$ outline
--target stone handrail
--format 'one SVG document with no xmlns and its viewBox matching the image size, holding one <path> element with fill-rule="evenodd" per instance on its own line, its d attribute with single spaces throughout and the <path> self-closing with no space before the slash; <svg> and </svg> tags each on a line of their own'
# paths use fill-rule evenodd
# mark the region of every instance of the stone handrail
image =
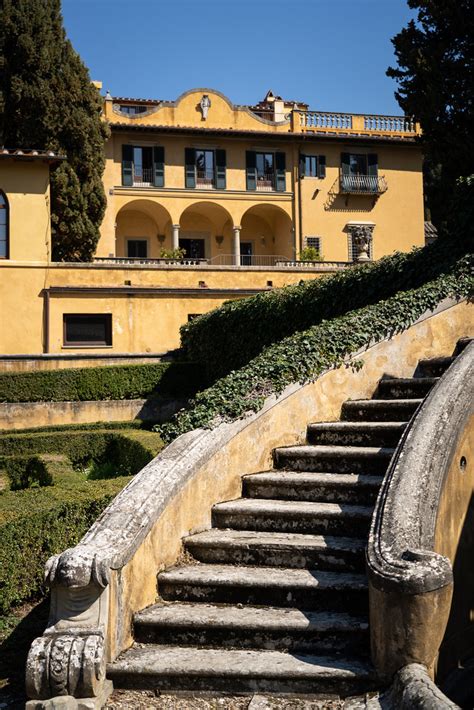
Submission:
<svg viewBox="0 0 474 710">
<path fill-rule="evenodd" d="M 267 398 L 263 409 L 235 422 L 222 422 L 213 430 L 196 430 L 180 436 L 134 477 L 105 510 L 77 545 L 51 558 L 46 564 L 46 579 L 51 588 L 50 616 L 46 631 L 32 643 L 27 662 L 26 684 L 29 701 L 27 710 L 37 710 L 39 701 L 63 695 L 62 708 L 81 710 L 103 707 L 112 685 L 106 679 L 106 664 L 131 645 L 133 614 L 156 600 L 156 572 L 176 563 L 181 550 L 181 539 L 191 531 L 210 527 L 212 506 L 218 502 L 240 497 L 242 476 L 271 467 L 271 448 L 304 440 L 308 422 L 316 411 L 323 420 L 336 419 L 349 391 L 354 398 L 370 398 L 389 361 L 391 375 L 405 378 L 411 374 L 414 360 L 428 356 L 434 347 L 445 355 L 464 331 L 467 304 L 446 301 L 433 313 L 428 312 L 406 332 L 367 347 L 351 356 L 365 364 L 356 374 L 346 366 L 323 373 L 313 383 L 289 385 L 280 395 Z"/>
<path fill-rule="evenodd" d="M 340 132 L 346 134 L 358 133 L 408 137 L 413 138 L 421 133 L 420 126 L 412 117 L 368 114 L 358 114 L 310 110 L 294 109 L 294 118 L 293 125 L 295 131 L 310 132 Z"/>
<path fill-rule="evenodd" d="M 431 672 L 445 631 L 450 609 L 453 581 L 452 561 L 442 552 L 452 548 L 458 540 L 442 543 L 443 535 L 454 536 L 452 521 L 442 504 L 458 484 L 467 428 L 473 412 L 474 390 L 474 341 L 461 354 L 432 390 L 410 423 L 401 440 L 382 484 L 371 525 L 367 555 L 370 601 L 372 656 L 381 676 L 388 678 L 405 665 L 418 662 Z"/>
</svg>

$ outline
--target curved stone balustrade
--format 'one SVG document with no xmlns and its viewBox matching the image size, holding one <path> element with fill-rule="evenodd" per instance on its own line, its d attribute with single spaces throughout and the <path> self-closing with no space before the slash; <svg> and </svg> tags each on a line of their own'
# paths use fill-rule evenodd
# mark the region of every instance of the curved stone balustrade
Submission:
<svg viewBox="0 0 474 710">
<path fill-rule="evenodd" d="M 452 566 L 463 522 L 474 488 L 474 468 L 471 455 L 473 423 L 474 381 L 474 342 L 470 343 L 433 389 L 405 432 L 382 485 L 372 522 L 367 555 L 370 597 L 372 655 L 379 673 L 388 679 L 403 666 L 412 663 L 422 664 L 432 674 L 449 616 L 453 584 Z"/>
</svg>

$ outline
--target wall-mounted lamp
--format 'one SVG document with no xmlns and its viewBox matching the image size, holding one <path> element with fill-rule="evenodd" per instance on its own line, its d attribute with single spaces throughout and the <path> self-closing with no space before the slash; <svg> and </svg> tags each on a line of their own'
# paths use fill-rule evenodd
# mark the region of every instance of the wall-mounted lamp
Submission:
<svg viewBox="0 0 474 710">
<path fill-rule="evenodd" d="M 165 240 L 165 235 L 163 234 L 157 234 L 158 243 L 163 244 Z"/>
<path fill-rule="evenodd" d="M 215 238 L 215 240 L 218 246 L 220 247 L 222 244 L 224 240 L 224 236 L 222 235 L 216 235 Z"/>
<path fill-rule="evenodd" d="M 266 243 L 266 238 L 263 234 L 260 239 L 262 245 L 265 245 Z"/>
</svg>

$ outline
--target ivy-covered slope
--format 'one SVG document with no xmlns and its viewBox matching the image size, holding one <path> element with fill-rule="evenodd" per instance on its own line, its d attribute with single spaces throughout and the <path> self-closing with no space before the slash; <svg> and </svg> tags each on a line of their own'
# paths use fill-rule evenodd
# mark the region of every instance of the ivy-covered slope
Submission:
<svg viewBox="0 0 474 710">
<path fill-rule="evenodd" d="M 202 363 L 205 367 L 210 378 L 214 380 L 246 364 L 266 347 L 292 334 L 318 324 L 327 319 L 333 319 L 352 311 L 389 298 L 399 292 L 417 288 L 444 273 L 449 274 L 455 267 L 456 261 L 467 251 L 461 240 L 447 239 L 408 253 L 397 253 L 366 265 L 357 266 L 335 274 L 264 293 L 245 299 L 226 303 L 219 308 L 192 321 L 181 328 L 181 341 L 186 359 Z"/>
<path fill-rule="evenodd" d="M 251 411 L 259 411 L 268 395 L 281 393 L 288 384 L 309 382 L 327 369 L 339 366 L 347 356 L 361 348 L 404 330 L 412 324 L 428 309 L 432 309 L 446 297 L 471 298 L 474 292 L 473 257 L 469 255 L 461 259 L 445 274 L 415 289 L 400 292 L 390 298 L 330 320 L 323 320 L 318 324 L 296 333 L 264 349 L 260 354 L 239 370 L 230 373 L 202 392 L 197 394 L 189 409 L 180 411 L 172 421 L 157 428 L 166 442 L 181 434 L 199 427 L 212 427 L 224 420 L 234 420 Z M 365 281 L 366 273 L 361 269 L 361 282 Z"/>
</svg>

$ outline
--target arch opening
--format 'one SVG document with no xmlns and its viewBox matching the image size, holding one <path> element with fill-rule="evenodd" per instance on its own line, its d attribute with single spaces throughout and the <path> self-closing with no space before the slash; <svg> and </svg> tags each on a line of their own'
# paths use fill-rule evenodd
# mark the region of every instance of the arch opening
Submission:
<svg viewBox="0 0 474 710">
<path fill-rule="evenodd" d="M 141 199 L 131 201 L 122 207 L 117 214 L 116 221 L 116 256 L 124 258 L 145 258 L 150 259 L 161 258 L 163 250 L 171 249 L 172 235 L 172 221 L 168 210 L 159 203 L 150 200 Z"/>
<path fill-rule="evenodd" d="M 9 206 L 7 198 L 4 192 L 0 189 L 0 259 L 9 259 Z"/>
</svg>

